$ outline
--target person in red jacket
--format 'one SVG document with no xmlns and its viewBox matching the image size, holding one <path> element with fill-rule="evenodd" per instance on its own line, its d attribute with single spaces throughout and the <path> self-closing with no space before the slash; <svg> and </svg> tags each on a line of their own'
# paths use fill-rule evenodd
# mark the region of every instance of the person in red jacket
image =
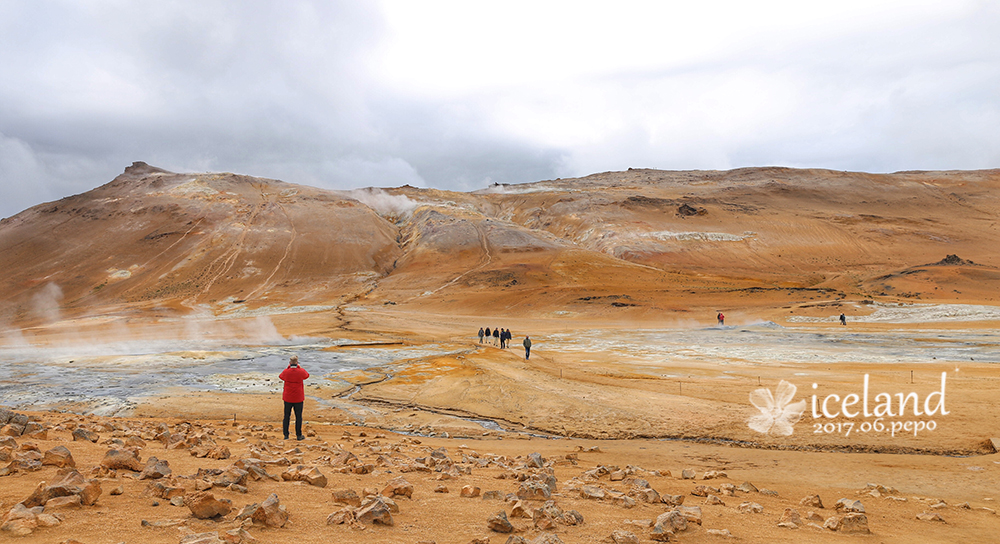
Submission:
<svg viewBox="0 0 1000 544">
<path fill-rule="evenodd" d="M 285 439 L 289 439 L 289 430 L 290 416 L 293 409 L 295 413 L 296 440 L 301 440 L 305 438 L 302 432 L 302 413 L 304 401 L 304 380 L 309 378 L 309 373 L 299 365 L 298 357 L 293 355 L 290 359 L 289 366 L 280 373 L 279 378 L 284 381 L 283 393 L 282 398 L 284 402 L 283 435 Z"/>
</svg>

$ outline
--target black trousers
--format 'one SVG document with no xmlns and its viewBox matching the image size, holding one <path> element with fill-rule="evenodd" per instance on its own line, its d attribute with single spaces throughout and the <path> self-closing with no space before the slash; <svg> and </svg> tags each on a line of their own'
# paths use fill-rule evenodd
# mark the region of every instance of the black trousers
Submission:
<svg viewBox="0 0 1000 544">
<path fill-rule="evenodd" d="M 283 433 L 286 438 L 289 436 L 289 426 L 291 413 L 294 408 L 295 414 L 295 421 L 296 437 L 302 436 L 302 414 L 304 402 L 292 403 L 284 401 Z"/>
<path fill-rule="evenodd" d="M 526 360 L 530 358 L 530 346 L 526 346 L 528 347 L 525 347 L 525 356 Z"/>
</svg>

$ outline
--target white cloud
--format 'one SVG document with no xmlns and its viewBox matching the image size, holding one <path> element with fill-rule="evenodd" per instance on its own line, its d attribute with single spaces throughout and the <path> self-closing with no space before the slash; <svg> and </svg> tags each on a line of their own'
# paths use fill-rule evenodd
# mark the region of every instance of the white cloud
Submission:
<svg viewBox="0 0 1000 544">
<path fill-rule="evenodd" d="M 461 190 L 634 167 L 683 169 L 778 165 L 881 171 L 917 168 L 993 168 L 1000 159 L 1000 32 L 1000 10 L 995 3 L 885 0 L 822 2 L 543 2 L 416 2 L 389 0 L 374 4 L 347 1 L 124 3 L 12 0 L 0 6 L 0 216 L 107 182 L 135 159 L 176 171 L 231 171 L 332 188 L 411 185 Z"/>
</svg>

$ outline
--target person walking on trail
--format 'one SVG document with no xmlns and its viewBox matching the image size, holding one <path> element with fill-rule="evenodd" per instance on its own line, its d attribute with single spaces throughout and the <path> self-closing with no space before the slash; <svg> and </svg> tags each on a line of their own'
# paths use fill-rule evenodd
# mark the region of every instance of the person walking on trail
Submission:
<svg viewBox="0 0 1000 544">
<path fill-rule="evenodd" d="M 482 344 L 483 342 L 484 335 L 484 331 L 483 328 L 480 328 L 478 334 L 479 339 L 479 343 Z"/>
<path fill-rule="evenodd" d="M 527 361 L 530 357 L 530 350 L 532 343 L 529 337 L 527 335 L 523 341 L 523 345 L 525 349 L 525 358 Z"/>
<path fill-rule="evenodd" d="M 495 328 L 493 332 L 494 341 L 494 345 L 498 345 L 499 347 L 499 341 L 500 333 L 498 328 Z"/>
<path fill-rule="evenodd" d="M 841 313 L 839 317 L 839 318 L 841 325 L 846 326 L 846 317 L 844 313 Z"/>
<path fill-rule="evenodd" d="M 718 324 L 720 326 L 724 326 L 725 315 L 720 312 L 719 312 L 717 316 Z"/>
<path fill-rule="evenodd" d="M 304 380 L 309 378 L 309 373 L 299 365 L 298 357 L 294 355 L 290 358 L 289 366 L 280 373 L 279 378 L 284 382 L 282 398 L 284 403 L 283 434 L 285 439 L 289 439 L 289 428 L 291 411 L 295 411 L 295 420 L 296 440 L 301 440 L 305 438 L 302 432 L 302 415 L 304 400 Z"/>
<path fill-rule="evenodd" d="M 485 331 L 485 335 L 487 343 L 489 343 L 492 336 L 491 330 L 488 326 Z"/>
<path fill-rule="evenodd" d="M 502 332 L 502 336 L 504 337 L 505 342 L 504 347 L 509 348 L 510 341 L 512 338 L 512 336 L 509 330 L 510 329 L 506 329 Z"/>
</svg>

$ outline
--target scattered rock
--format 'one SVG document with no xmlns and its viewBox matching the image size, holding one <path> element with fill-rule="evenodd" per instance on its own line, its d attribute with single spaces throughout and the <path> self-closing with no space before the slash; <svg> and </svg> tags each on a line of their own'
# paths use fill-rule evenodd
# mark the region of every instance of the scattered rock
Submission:
<svg viewBox="0 0 1000 544">
<path fill-rule="evenodd" d="M 581 487 L 580 492 L 580 497 L 585 499 L 596 500 L 602 500 L 606 498 L 607 494 L 604 489 L 594 486 L 586 485 Z"/>
<path fill-rule="evenodd" d="M 757 503 L 748 501 L 742 503 L 736 508 L 739 513 L 763 513 L 763 506 Z"/>
<path fill-rule="evenodd" d="M 506 515 L 505 511 L 501 510 L 487 520 L 487 524 L 489 529 L 495 532 L 504 533 L 510 533 L 514 531 L 514 527 L 509 521 Z"/>
<path fill-rule="evenodd" d="M 737 491 L 738 490 L 745 493 L 758 492 L 758 488 L 751 483 L 747 481 L 745 481 L 737 487 Z"/>
<path fill-rule="evenodd" d="M 98 433 L 85 429 L 81 427 L 78 427 L 72 431 L 72 437 L 74 441 L 87 441 L 95 443 L 100 439 Z"/>
<path fill-rule="evenodd" d="M 180 540 L 180 544 L 226 544 L 223 540 L 219 539 L 215 532 L 207 532 L 205 533 L 190 534 L 185 536 Z"/>
<path fill-rule="evenodd" d="M 110 449 L 101 462 L 101 466 L 113 470 L 128 470 L 138 472 L 143 470 L 144 466 L 136 454 L 131 451 L 124 450 Z"/>
<path fill-rule="evenodd" d="M 936 521 L 944 523 L 945 521 L 938 513 L 924 512 L 925 513 L 920 513 L 916 515 L 916 519 L 924 521 Z"/>
<path fill-rule="evenodd" d="M 70 451 L 64 446 L 57 446 L 45 452 L 41 462 L 46 466 L 67 467 L 76 467 L 75 462 Z"/>
<path fill-rule="evenodd" d="M 866 511 L 863 505 L 860 501 L 844 498 L 840 498 L 835 504 L 835 508 L 839 511 L 863 513 Z"/>
<path fill-rule="evenodd" d="M 360 507 L 361 503 L 361 499 L 353 489 L 344 489 L 342 490 L 336 490 L 332 492 L 332 499 L 334 503 L 349 505 L 355 507 Z"/>
<path fill-rule="evenodd" d="M 681 478 L 684 479 L 695 479 L 696 477 L 696 472 L 692 469 L 683 469 L 681 474 Z"/>
<path fill-rule="evenodd" d="M 474 498 L 480 496 L 481 490 L 478 486 L 467 485 L 462 488 L 460 496 L 466 498 Z"/>
<path fill-rule="evenodd" d="M 406 480 L 402 477 L 397 477 L 390 481 L 382 491 L 382 495 L 389 497 L 404 496 L 407 498 L 412 498 L 413 486 Z"/>
<path fill-rule="evenodd" d="M 840 521 L 839 531 L 843 533 L 868 534 L 870 532 L 866 515 L 862 513 L 853 512 L 845 515 Z"/>
<path fill-rule="evenodd" d="M 394 524 L 390 508 L 383 497 L 375 497 L 354 513 L 358 522 L 369 524 L 379 524 L 389 526 Z"/>
<path fill-rule="evenodd" d="M 639 539 L 635 534 L 628 531 L 620 530 L 616 530 L 608 537 L 603 541 L 612 544 L 639 544 Z"/>
<path fill-rule="evenodd" d="M 287 468 L 281 475 L 282 480 L 289 481 L 301 481 L 316 487 L 326 487 L 328 482 L 327 478 L 318 468 L 309 466 L 299 465 Z"/>
<path fill-rule="evenodd" d="M 797 510 L 790 508 L 786 508 L 778 523 L 778 527 L 790 528 L 794 529 L 799 527 L 803 522 Z"/>
<path fill-rule="evenodd" d="M 194 517 L 201 519 L 207 519 L 219 516 L 227 515 L 232 509 L 231 501 L 227 499 L 216 499 L 212 493 L 207 491 L 202 491 L 186 495 L 184 499 L 184 503 L 189 509 Z"/>
<path fill-rule="evenodd" d="M 169 462 L 166 460 L 160 460 L 155 457 L 150 457 L 147 461 L 138 478 L 139 480 L 148 479 L 160 479 L 171 475 L 172 471 L 169 467 Z"/>
<path fill-rule="evenodd" d="M 681 514 L 675 510 L 661 514 L 657 517 L 649 534 L 649 538 L 656 541 L 664 542 L 668 542 L 675 533 L 687 530 L 687 519 Z"/>
<path fill-rule="evenodd" d="M 720 498 L 715 495 L 709 494 L 705 502 L 706 505 L 718 505 L 725 506 L 725 504 Z"/>
<path fill-rule="evenodd" d="M 810 507 L 818 508 L 823 509 L 824 507 L 821 500 L 819 495 L 811 495 L 804 498 L 800 500 L 800 505 Z"/>
<path fill-rule="evenodd" d="M 536 480 L 529 480 L 521 483 L 517 492 L 517 498 L 524 500 L 548 500 L 551 496 L 551 490 L 548 486 L 541 482 Z"/>
<path fill-rule="evenodd" d="M 706 533 L 710 535 L 728 538 L 735 538 L 728 529 L 706 529 Z"/>
<path fill-rule="evenodd" d="M 326 522 L 328 525 L 343 524 L 351 524 L 356 520 L 355 509 L 349 506 L 347 506 L 330 514 L 327 518 Z"/>
<path fill-rule="evenodd" d="M 684 495 L 671 495 L 665 494 L 660 497 L 662 502 L 670 506 L 679 506 L 683 504 L 685 497 Z"/>
</svg>

